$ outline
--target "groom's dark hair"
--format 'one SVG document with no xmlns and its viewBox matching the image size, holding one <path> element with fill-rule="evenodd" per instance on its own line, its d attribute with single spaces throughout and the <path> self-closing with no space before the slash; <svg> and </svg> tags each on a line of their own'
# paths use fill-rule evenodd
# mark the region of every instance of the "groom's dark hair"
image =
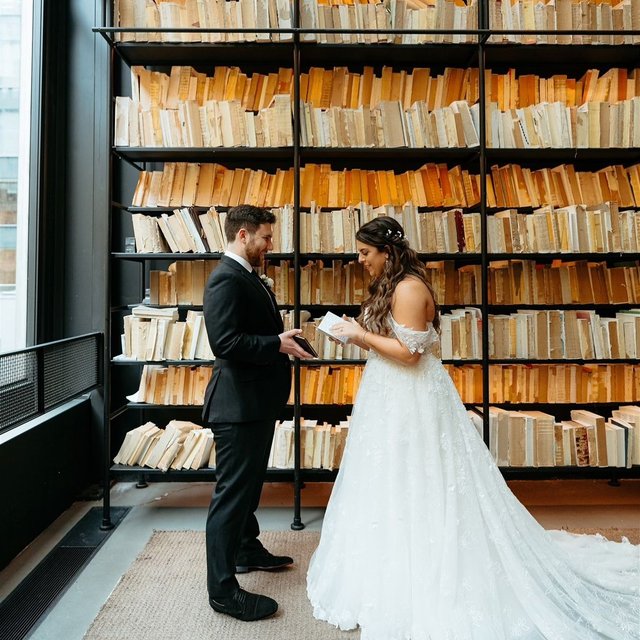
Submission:
<svg viewBox="0 0 640 640">
<path fill-rule="evenodd" d="M 233 242 L 239 230 L 244 228 L 251 233 L 255 233 L 261 224 L 272 224 L 276 222 L 276 216 L 269 210 L 264 208 L 243 204 L 229 209 L 225 220 L 224 229 L 228 242 Z"/>
</svg>

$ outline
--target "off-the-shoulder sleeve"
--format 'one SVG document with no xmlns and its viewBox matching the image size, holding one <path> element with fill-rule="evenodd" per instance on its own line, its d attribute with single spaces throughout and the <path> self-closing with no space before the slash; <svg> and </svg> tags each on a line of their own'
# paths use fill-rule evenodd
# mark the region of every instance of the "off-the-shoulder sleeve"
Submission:
<svg viewBox="0 0 640 640">
<path fill-rule="evenodd" d="M 405 327 L 394 320 L 392 316 L 388 317 L 394 332 L 399 341 L 405 345 L 411 354 L 420 353 L 425 353 L 437 340 L 437 333 L 431 328 L 426 331 L 418 331 Z"/>
</svg>

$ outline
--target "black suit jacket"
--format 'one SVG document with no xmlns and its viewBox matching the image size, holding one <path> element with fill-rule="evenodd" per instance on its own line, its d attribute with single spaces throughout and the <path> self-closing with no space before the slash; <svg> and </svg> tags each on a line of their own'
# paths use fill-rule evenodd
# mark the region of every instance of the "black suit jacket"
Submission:
<svg viewBox="0 0 640 640">
<path fill-rule="evenodd" d="M 280 341 L 278 335 L 283 332 L 282 320 L 277 310 L 275 298 L 256 277 L 231 257 L 223 256 L 221 263 L 209 277 L 204 294 L 204 317 L 209 340 L 215 359 L 212 377 L 206 390 L 203 411 L 203 420 L 210 423 L 243 422 L 274 419 L 280 415 L 289 395 L 291 382 L 291 365 L 287 355 L 279 353 Z"/>
</svg>

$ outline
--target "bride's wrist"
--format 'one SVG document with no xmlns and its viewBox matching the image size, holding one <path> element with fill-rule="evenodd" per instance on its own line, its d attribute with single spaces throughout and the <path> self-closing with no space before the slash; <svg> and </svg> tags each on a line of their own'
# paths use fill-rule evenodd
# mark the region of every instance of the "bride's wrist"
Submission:
<svg viewBox="0 0 640 640">
<path fill-rule="evenodd" d="M 361 336 L 360 340 L 363 344 L 368 346 L 368 344 L 366 340 L 366 337 L 369 332 L 368 330 L 364 330 Z"/>
</svg>

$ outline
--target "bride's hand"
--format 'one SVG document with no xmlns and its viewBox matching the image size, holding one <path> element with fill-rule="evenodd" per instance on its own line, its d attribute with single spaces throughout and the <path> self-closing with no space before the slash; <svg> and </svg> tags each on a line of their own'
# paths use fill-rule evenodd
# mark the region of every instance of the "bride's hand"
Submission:
<svg viewBox="0 0 640 640">
<path fill-rule="evenodd" d="M 349 342 L 351 342 L 362 337 L 365 332 L 363 328 L 359 325 L 355 319 L 349 318 L 345 315 L 343 317 L 344 321 L 333 325 L 332 332 L 341 338 L 347 338 Z"/>
</svg>

